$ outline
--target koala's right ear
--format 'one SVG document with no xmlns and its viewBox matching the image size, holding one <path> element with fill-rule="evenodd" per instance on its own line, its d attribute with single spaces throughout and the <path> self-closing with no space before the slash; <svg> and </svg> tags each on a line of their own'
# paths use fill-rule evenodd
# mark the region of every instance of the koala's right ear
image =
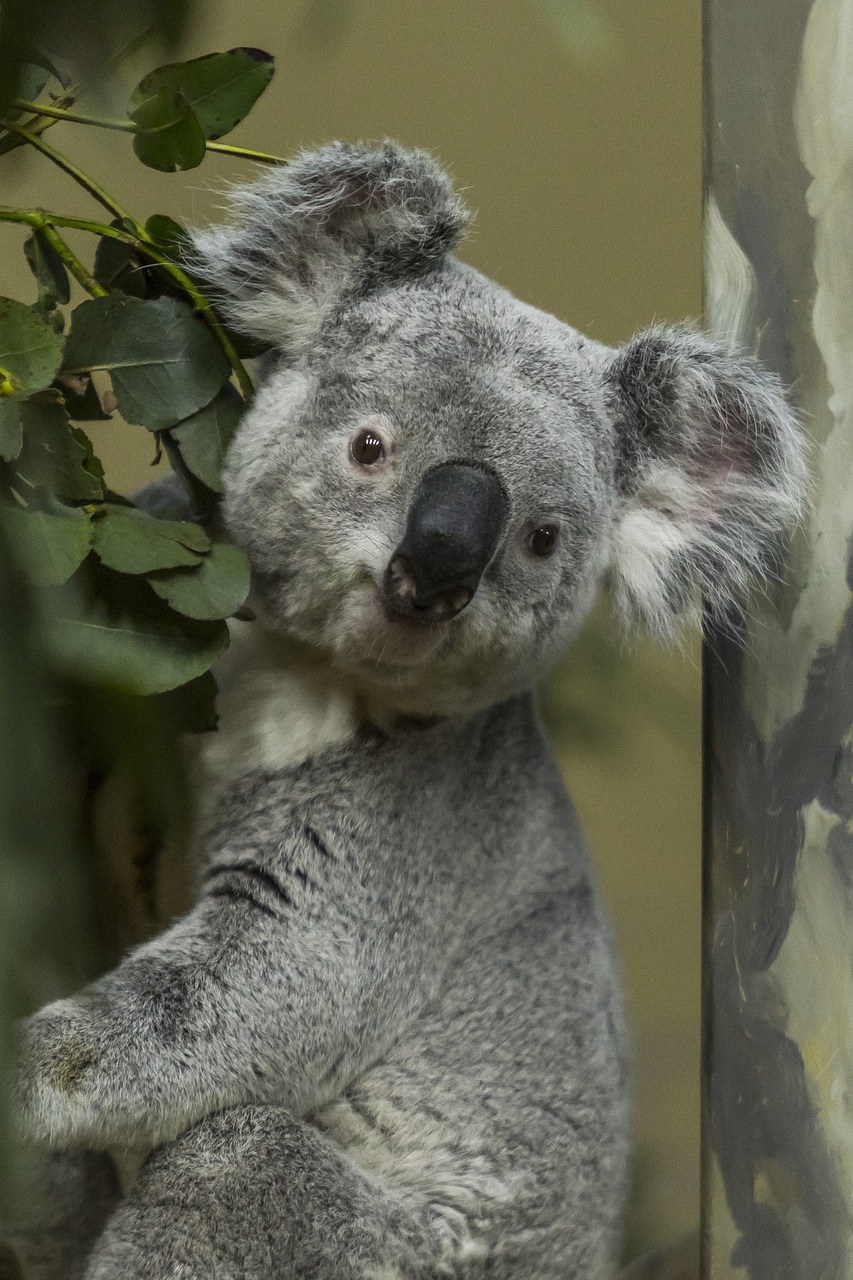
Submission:
<svg viewBox="0 0 853 1280">
<path fill-rule="evenodd" d="M 776 379 L 751 359 L 727 350 L 688 328 L 654 328 L 638 335 L 615 354 L 606 374 L 617 418 L 617 497 L 608 580 L 617 614 L 629 632 L 639 623 L 664 640 L 674 639 L 685 623 L 701 621 L 703 611 L 719 622 L 731 622 L 731 607 L 743 603 L 750 585 L 772 576 L 785 534 L 806 510 L 808 487 L 805 439 Z"/>
<path fill-rule="evenodd" d="M 232 223 L 194 234 L 189 265 L 205 282 L 227 321 L 240 331 L 295 356 L 307 348 L 333 304 L 347 294 L 359 296 L 386 283 L 421 277 L 439 266 L 461 236 L 470 215 L 446 175 L 426 152 L 405 150 L 389 140 L 375 148 L 337 143 L 301 155 L 251 186 L 233 190 L 230 199 Z"/>
</svg>

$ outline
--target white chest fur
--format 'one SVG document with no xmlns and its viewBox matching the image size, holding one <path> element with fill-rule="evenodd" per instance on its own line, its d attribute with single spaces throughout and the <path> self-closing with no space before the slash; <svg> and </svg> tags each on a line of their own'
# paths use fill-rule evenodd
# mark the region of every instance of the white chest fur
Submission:
<svg viewBox="0 0 853 1280">
<path fill-rule="evenodd" d="M 319 751 L 353 736 L 358 724 L 354 699 L 349 691 L 330 679 L 327 669 L 289 649 L 285 650 L 256 623 L 230 622 L 232 644 L 214 670 L 220 689 L 218 700 L 219 728 L 204 745 L 203 759 L 208 781 L 215 786 L 252 771 L 291 767 Z"/>
</svg>

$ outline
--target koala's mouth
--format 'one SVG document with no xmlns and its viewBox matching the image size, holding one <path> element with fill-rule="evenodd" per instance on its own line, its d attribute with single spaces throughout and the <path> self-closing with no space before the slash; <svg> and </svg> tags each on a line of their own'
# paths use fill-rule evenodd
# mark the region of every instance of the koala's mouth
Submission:
<svg viewBox="0 0 853 1280">
<path fill-rule="evenodd" d="M 341 644 L 336 646 L 338 664 L 365 676 L 372 675 L 380 679 L 414 678 L 417 672 L 439 660 L 453 644 L 453 634 L 459 623 L 435 615 L 425 618 L 400 613 L 390 606 L 380 584 L 375 584 L 367 609 L 361 610 L 357 629 Z"/>
</svg>

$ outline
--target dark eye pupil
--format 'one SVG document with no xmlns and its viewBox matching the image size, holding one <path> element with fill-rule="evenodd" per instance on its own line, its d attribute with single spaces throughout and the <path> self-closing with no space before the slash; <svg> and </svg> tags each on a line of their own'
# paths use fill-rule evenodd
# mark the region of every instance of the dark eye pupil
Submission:
<svg viewBox="0 0 853 1280">
<path fill-rule="evenodd" d="M 548 556 L 554 551 L 557 541 L 558 531 L 554 525 L 543 525 L 532 531 L 528 540 L 529 547 L 534 553 L 540 556 Z"/>
<path fill-rule="evenodd" d="M 375 464 L 384 457 L 384 449 L 382 441 L 374 431 L 364 430 L 357 435 L 351 444 L 351 452 L 355 461 L 361 465 L 369 466 Z"/>
</svg>

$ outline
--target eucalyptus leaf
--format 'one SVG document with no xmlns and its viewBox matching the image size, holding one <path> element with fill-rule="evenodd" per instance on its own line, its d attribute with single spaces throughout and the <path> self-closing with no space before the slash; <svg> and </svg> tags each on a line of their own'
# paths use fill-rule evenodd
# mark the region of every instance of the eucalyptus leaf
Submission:
<svg viewBox="0 0 853 1280">
<path fill-rule="evenodd" d="M 23 245 L 26 260 L 36 280 L 38 289 L 37 309 L 56 330 L 58 320 L 60 332 L 63 323 L 61 316 L 52 316 L 58 306 L 67 304 L 70 299 L 70 284 L 67 271 L 59 255 L 40 229 L 35 228 Z"/>
<path fill-rule="evenodd" d="M 51 72 L 47 67 L 43 67 L 31 62 L 24 62 L 19 71 L 16 96 L 29 101 L 35 100 L 42 92 L 51 76 Z M 9 108 L 6 113 L 6 118 L 13 121 L 18 119 L 25 113 L 19 108 Z"/>
<path fill-rule="evenodd" d="M 133 246 L 110 237 L 104 237 L 99 241 L 95 256 L 93 270 L 94 277 L 104 288 L 141 298 L 172 296 L 185 301 L 186 296 L 183 289 L 164 267 L 139 254 Z M 159 224 L 172 222 L 168 218 L 157 215 L 146 222 L 146 228 L 159 249 L 177 261 L 179 256 L 175 249 L 174 233 Z M 164 237 L 164 243 L 158 240 L 155 231 Z M 111 225 L 121 228 L 122 222 L 114 221 Z"/>
<path fill-rule="evenodd" d="M 196 567 L 155 574 L 147 578 L 153 590 L 173 608 L 186 616 L 197 619 L 220 619 L 232 616 L 245 602 L 250 587 L 249 566 L 245 555 L 239 547 L 218 542 Z"/>
<path fill-rule="evenodd" d="M 48 387 L 59 367 L 62 357 L 63 339 L 32 308 L 16 300 L 0 297 L 0 384 L 10 383 L 15 392 L 33 392 Z"/>
<path fill-rule="evenodd" d="M 123 583 L 136 585 L 138 591 L 119 600 L 121 608 L 116 608 L 116 591 L 111 591 L 110 608 L 96 606 L 83 614 L 60 615 L 56 610 L 45 621 L 45 643 L 48 653 L 64 675 L 141 695 L 164 693 L 199 677 L 209 669 L 228 644 L 228 630 L 225 623 L 192 620 L 174 612 L 161 602 L 142 578 L 123 578 Z"/>
<path fill-rule="evenodd" d="M 18 561 L 36 586 L 56 586 L 70 578 L 88 554 L 93 538 L 92 521 L 83 509 L 56 504 L 49 510 L 27 510 L 11 506 L 4 509 L 4 525 Z"/>
<path fill-rule="evenodd" d="M 144 77 L 133 93 L 131 101 L 133 110 L 138 110 L 140 104 L 154 97 L 178 93 L 190 107 L 200 126 L 204 139 L 215 140 L 230 132 L 248 113 L 270 82 L 274 72 L 274 58 L 270 55 L 256 48 L 238 47 L 224 52 L 214 53 L 183 62 L 168 64 L 154 70 Z"/>
<path fill-rule="evenodd" d="M 202 556 L 211 550 L 211 543 L 204 531 L 191 522 L 162 520 L 135 508 L 108 503 L 101 507 L 94 522 L 94 550 L 104 565 L 123 574 L 147 574 L 159 570 L 198 565 Z"/>
<path fill-rule="evenodd" d="M 100 460 L 95 454 L 91 441 L 82 428 L 72 425 L 70 429 L 72 436 L 84 453 L 83 465 L 86 471 L 100 483 L 100 494 L 103 495 L 104 489 L 103 483 L 105 476 L 104 468 Z"/>
<path fill-rule="evenodd" d="M 270 351 L 272 347 L 271 343 L 251 336 L 226 327 L 226 332 L 233 346 L 236 353 L 241 360 L 256 359 Z"/>
<path fill-rule="evenodd" d="M 21 451 L 22 439 L 21 409 L 25 401 L 17 396 L 9 398 L 0 398 L 0 459 L 9 462 L 14 460 Z"/>
<path fill-rule="evenodd" d="M 214 335 L 186 304 L 172 298 L 136 299 L 117 293 L 83 302 L 73 311 L 63 367 L 66 374 L 102 369 L 109 371 L 119 410 L 127 421 L 158 430 L 175 425 L 207 404 L 227 380 L 231 368 Z"/>
<path fill-rule="evenodd" d="M 29 400 L 21 406 L 23 446 L 14 463 L 14 469 L 25 485 L 35 489 L 44 489 L 61 499 L 90 501 L 100 498 L 103 492 L 103 470 L 94 455 L 89 441 L 81 429 L 72 427 L 62 404 Z"/>
<path fill-rule="evenodd" d="M 143 163 L 157 170 L 167 172 L 192 169 L 200 164 L 206 154 L 205 137 L 200 123 L 184 95 L 176 90 L 164 88 L 138 100 L 130 114 L 137 127 L 133 143 L 134 152 Z"/>
<path fill-rule="evenodd" d="M 166 215 L 156 214 L 148 218 L 145 224 L 145 230 L 160 250 L 176 261 L 182 260 L 185 250 L 189 243 L 189 236 L 186 230 L 172 218 Z"/>
<path fill-rule="evenodd" d="M 212 402 L 170 430 L 169 434 L 176 445 L 187 469 L 211 490 L 217 493 L 222 492 L 222 470 L 226 453 L 246 406 L 240 395 L 230 383 L 226 384 Z"/>
<path fill-rule="evenodd" d="M 143 298 L 147 296 L 148 291 L 145 271 L 140 257 L 130 245 L 110 237 L 103 237 L 98 243 L 94 257 L 93 274 L 97 282 L 104 288 L 110 290 L 118 290 L 128 295 Z"/>
<path fill-rule="evenodd" d="M 63 60 L 55 56 L 51 56 L 44 47 L 31 48 L 31 63 L 34 67 L 45 70 L 56 79 L 59 85 L 64 89 L 68 89 L 72 83 L 73 75 L 67 63 L 63 69 Z"/>
<path fill-rule="evenodd" d="M 24 64 L 21 70 L 18 86 L 18 97 L 31 101 L 38 97 L 44 89 L 51 75 L 51 70 L 47 67 L 31 62 Z"/>
</svg>

